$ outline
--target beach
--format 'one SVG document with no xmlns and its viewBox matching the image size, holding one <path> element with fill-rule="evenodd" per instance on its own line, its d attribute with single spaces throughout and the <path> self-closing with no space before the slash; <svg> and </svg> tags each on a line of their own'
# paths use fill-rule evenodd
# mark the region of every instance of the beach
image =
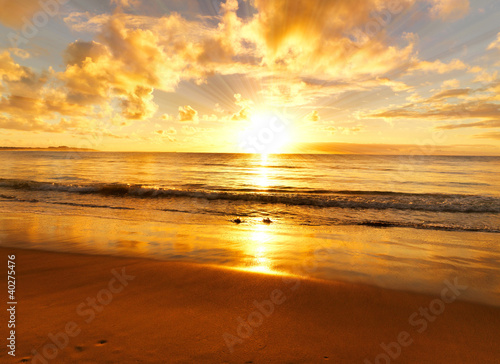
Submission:
<svg viewBox="0 0 500 364">
<path fill-rule="evenodd" d="M 106 363 L 183 363 L 202 362 L 225 363 L 356 363 L 385 362 L 382 344 L 387 344 L 398 363 L 495 363 L 500 354 L 497 339 L 500 332 L 500 308 L 458 301 L 446 303 L 443 311 L 420 333 L 423 324 L 413 326 L 408 320 L 420 307 L 427 308 L 440 297 L 401 292 L 356 284 L 252 273 L 206 265 L 124 258 L 0 248 L 2 256 L 15 254 L 18 298 L 18 313 L 16 357 L 9 362 L 29 361 L 35 363 L 55 362 Z M 61 345 L 53 359 L 47 359 L 54 354 L 51 337 Z M 4 344 L 1 349 L 2 357 L 6 358 L 6 348 Z M 408 346 L 395 346 L 398 339 Z"/>
<path fill-rule="evenodd" d="M 500 1 L 440 0 L 156 0 L 69 1 L 65 0 L 0 1 L 0 221 L 0 339 L 0 363 L 67 364 L 177 363 L 186 364 L 303 364 L 328 362 L 338 364 L 500 364 Z"/>
<path fill-rule="evenodd" d="M 398 173 L 402 157 L 338 156 L 282 156 L 212 155 L 151 153 L 80 153 L 75 160 L 57 152 L 3 152 L 6 162 L 0 170 L 0 252 L 6 258 L 15 255 L 15 303 L 8 304 L 2 315 L 5 341 L 0 354 L 12 362 L 51 363 L 314 363 L 495 363 L 500 354 L 496 344 L 500 329 L 500 249 L 498 245 L 500 197 L 498 193 L 497 158 L 428 157 L 412 171 Z M 15 334 L 7 330 L 14 319 Z M 399 179 L 387 180 L 396 173 Z"/>
</svg>

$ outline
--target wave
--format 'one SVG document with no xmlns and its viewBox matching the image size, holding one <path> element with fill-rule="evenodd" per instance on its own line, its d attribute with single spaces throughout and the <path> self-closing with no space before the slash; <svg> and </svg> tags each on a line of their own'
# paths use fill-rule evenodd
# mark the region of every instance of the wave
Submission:
<svg viewBox="0 0 500 364">
<path fill-rule="evenodd" d="M 489 227 L 485 226 L 480 227 L 470 226 L 466 226 L 454 224 L 423 223 L 408 222 L 394 221 L 362 221 L 358 222 L 342 222 L 339 224 L 346 225 L 357 225 L 382 228 L 398 227 L 431 230 L 454 231 L 480 232 L 499 233 L 500 231 L 498 228 Z"/>
<path fill-rule="evenodd" d="M 78 207 L 99 208 L 107 209 L 124 210 L 135 210 L 134 208 L 121 206 L 99 205 L 94 204 L 80 203 L 63 202 L 45 201 L 37 199 L 26 199 L 18 198 L 14 196 L 8 196 L 0 194 L 0 198 L 15 202 L 41 203 L 46 203 L 56 205 L 62 205 Z"/>
<path fill-rule="evenodd" d="M 241 165 L 237 164 L 219 163 L 203 163 L 200 165 L 204 166 L 217 167 L 236 168 L 241 169 Z M 285 165 L 268 165 L 263 168 L 270 169 L 304 169 L 306 168 L 301 166 Z"/>
<path fill-rule="evenodd" d="M 108 196 L 142 198 L 196 198 L 221 201 L 237 201 L 270 204 L 279 204 L 311 206 L 321 208 L 335 207 L 339 208 L 384 210 L 389 209 L 457 213 L 500 213 L 500 198 L 488 196 L 429 193 L 408 193 L 388 191 L 365 191 L 355 190 L 351 191 L 319 190 L 301 190 L 282 188 L 277 188 L 266 190 L 249 188 L 245 189 L 190 189 L 162 188 L 148 186 L 118 183 L 108 184 L 97 183 L 91 184 L 66 184 L 55 182 L 43 182 L 22 180 L 0 179 L 0 187 L 34 191 L 43 191 L 85 194 L 96 194 Z M 0 195 L 1 198 L 9 199 L 8 195 Z"/>
</svg>

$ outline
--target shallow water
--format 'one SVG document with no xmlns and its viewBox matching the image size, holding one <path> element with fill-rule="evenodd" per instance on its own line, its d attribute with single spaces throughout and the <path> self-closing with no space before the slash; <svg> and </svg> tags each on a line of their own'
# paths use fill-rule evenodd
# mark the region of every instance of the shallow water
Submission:
<svg viewBox="0 0 500 364">
<path fill-rule="evenodd" d="M 80 208 L 90 214 L 100 214 L 95 209 L 114 209 L 136 211 L 134 219 L 148 218 L 153 210 L 160 221 L 169 220 L 168 212 L 182 212 L 187 219 L 204 221 L 208 215 L 230 218 L 235 215 L 246 217 L 272 216 L 288 223 L 320 226 L 337 225 L 358 225 L 408 227 L 426 229 L 500 232 L 500 157 L 433 157 L 326 155 L 271 155 L 267 156 L 235 154 L 35 152 L 18 152 L 1 152 L 0 179 L 0 206 L 16 209 L 23 208 L 45 210 Z"/>
<path fill-rule="evenodd" d="M 135 256 L 221 265 L 266 273 L 292 273 L 320 278 L 362 282 L 390 288 L 432 293 L 439 292 L 444 280 L 458 277 L 470 286 L 466 299 L 500 305 L 500 157 L 428 157 L 313 155 L 247 155 L 225 154 L 33 152 L 0 152 L 0 241 L 2 245 L 52 250 Z M 237 216 L 244 222 L 238 225 L 232 222 Z M 273 221 L 270 225 L 262 222 L 267 216 Z"/>
</svg>

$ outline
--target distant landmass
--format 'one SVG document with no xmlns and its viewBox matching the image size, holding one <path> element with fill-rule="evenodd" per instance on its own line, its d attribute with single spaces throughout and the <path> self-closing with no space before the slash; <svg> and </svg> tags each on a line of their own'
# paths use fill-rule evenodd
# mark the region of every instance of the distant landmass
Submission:
<svg viewBox="0 0 500 364">
<path fill-rule="evenodd" d="M 57 147 L 47 147 L 43 148 L 39 147 L 0 147 L 0 151 L 17 150 L 22 151 L 20 150 L 41 151 L 96 151 L 98 150 L 87 148 L 79 148 L 64 146 L 59 146 Z"/>
</svg>

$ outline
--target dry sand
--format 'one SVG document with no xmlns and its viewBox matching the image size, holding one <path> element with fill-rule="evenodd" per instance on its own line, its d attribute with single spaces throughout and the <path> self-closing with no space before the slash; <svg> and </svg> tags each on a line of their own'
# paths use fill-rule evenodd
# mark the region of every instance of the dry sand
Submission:
<svg viewBox="0 0 500 364">
<path fill-rule="evenodd" d="M 353 284 L 257 274 L 221 268 L 183 263 L 0 248 L 4 262 L 9 254 L 16 254 L 17 299 L 16 322 L 16 358 L 7 356 L 6 338 L 8 317 L 3 309 L 0 325 L 4 342 L 0 348 L 1 362 L 68 363 L 319 363 L 327 361 L 337 363 L 500 363 L 500 308 L 457 301 L 441 305 L 435 300 L 433 310 L 445 309 L 440 315 L 432 315 L 433 323 L 418 314 L 419 307 L 429 308 L 435 297 Z M 393 360 L 380 346 L 397 341 L 398 337 L 402 344 L 391 344 Z M 6 302 L 7 284 L 2 283 L 2 301 Z M 128 278 L 116 279 L 124 270 Z M 40 354 L 33 361 L 33 348 Z M 255 302 L 264 303 L 260 312 Z M 234 343 L 232 353 L 226 343 Z M 408 320 L 416 312 L 412 325 Z M 448 290 L 447 300 L 454 295 Z M 60 349 L 53 345 L 53 341 L 58 342 Z"/>
</svg>

